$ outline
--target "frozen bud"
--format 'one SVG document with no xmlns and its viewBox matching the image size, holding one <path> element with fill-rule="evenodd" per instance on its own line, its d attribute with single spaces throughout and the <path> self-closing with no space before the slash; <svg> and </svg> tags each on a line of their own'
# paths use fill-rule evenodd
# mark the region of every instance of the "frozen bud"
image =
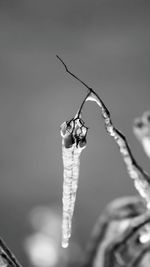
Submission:
<svg viewBox="0 0 150 267">
<path fill-rule="evenodd" d="M 72 146 L 75 142 L 75 140 L 72 133 L 71 133 L 65 137 L 64 140 L 64 144 L 65 148 L 71 148 Z"/>
<path fill-rule="evenodd" d="M 86 136 L 85 136 L 79 141 L 79 145 L 81 149 L 82 148 L 86 146 L 86 142 L 87 142 L 86 140 Z"/>
</svg>

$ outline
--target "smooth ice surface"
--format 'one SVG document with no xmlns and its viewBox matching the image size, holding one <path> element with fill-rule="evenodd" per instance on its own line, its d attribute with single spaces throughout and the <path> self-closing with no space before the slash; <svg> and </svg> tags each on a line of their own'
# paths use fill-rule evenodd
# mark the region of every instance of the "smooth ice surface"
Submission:
<svg viewBox="0 0 150 267">
<path fill-rule="evenodd" d="M 63 248 L 67 248 L 69 244 L 69 239 L 71 235 L 72 217 L 73 217 L 74 209 L 76 198 L 76 194 L 78 186 L 79 172 L 80 160 L 80 155 L 85 146 L 81 147 L 80 148 L 79 141 L 83 142 L 82 141 L 82 138 L 86 136 L 87 130 L 81 123 L 78 119 L 71 123 L 68 127 L 68 125 L 63 123 L 62 126 L 61 134 L 62 138 L 62 153 L 64 170 L 63 177 L 64 178 L 63 183 L 63 195 L 62 199 L 63 207 L 62 231 L 62 246 Z M 65 146 L 66 142 L 65 138 L 71 138 L 69 137 L 70 133 L 74 139 L 75 143 L 70 143 L 70 146 L 68 147 Z"/>
</svg>

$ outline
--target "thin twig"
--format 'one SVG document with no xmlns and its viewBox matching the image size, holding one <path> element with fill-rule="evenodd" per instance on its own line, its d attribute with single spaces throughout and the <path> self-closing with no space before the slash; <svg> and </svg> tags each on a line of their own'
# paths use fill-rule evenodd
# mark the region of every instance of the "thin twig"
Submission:
<svg viewBox="0 0 150 267">
<path fill-rule="evenodd" d="M 88 92 L 88 93 L 84 99 L 75 117 L 75 119 L 80 118 L 81 112 L 82 114 L 82 109 L 84 105 L 91 93 L 92 92 Z"/>
<path fill-rule="evenodd" d="M 110 113 L 109 111 L 97 93 L 90 87 L 78 77 L 69 70 L 67 66 L 61 58 L 57 55 L 57 57 L 63 65 L 64 66 L 67 73 L 68 73 L 77 80 L 83 85 L 91 92 L 87 95 L 86 100 L 88 100 L 95 101 L 99 106 L 101 110 L 103 119 L 104 119 L 106 129 L 110 136 L 112 136 L 115 141 L 119 147 L 120 153 L 122 154 L 124 162 L 125 162 L 129 175 L 134 181 L 134 185 L 137 190 L 142 198 L 146 203 L 147 208 L 150 208 L 150 178 L 148 174 L 141 168 L 134 158 L 125 136 L 114 126 L 111 120 Z M 80 111 L 80 113 L 83 106 L 82 104 Z M 83 105 L 86 102 L 84 101 Z"/>
<path fill-rule="evenodd" d="M 61 58 L 57 55 L 56 56 L 64 66 L 67 73 L 68 73 L 77 80 L 89 90 L 90 90 L 90 93 L 93 93 L 101 102 L 101 103 L 105 109 L 105 111 L 109 117 L 110 115 L 110 114 L 108 110 L 101 99 L 99 97 L 97 93 L 90 87 L 78 77 L 69 70 L 67 66 Z"/>
</svg>

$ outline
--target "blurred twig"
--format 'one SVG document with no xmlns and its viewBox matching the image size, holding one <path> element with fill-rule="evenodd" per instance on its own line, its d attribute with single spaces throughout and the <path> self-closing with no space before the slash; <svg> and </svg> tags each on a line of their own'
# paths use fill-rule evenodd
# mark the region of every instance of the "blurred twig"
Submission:
<svg viewBox="0 0 150 267">
<path fill-rule="evenodd" d="M 20 263 L 18 261 L 14 255 L 4 242 L 0 237 L 0 267 L 21 267 Z"/>
</svg>

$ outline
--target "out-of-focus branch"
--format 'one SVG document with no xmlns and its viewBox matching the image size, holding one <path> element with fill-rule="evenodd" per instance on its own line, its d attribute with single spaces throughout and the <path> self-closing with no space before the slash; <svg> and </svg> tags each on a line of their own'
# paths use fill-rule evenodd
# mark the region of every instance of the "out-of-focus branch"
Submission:
<svg viewBox="0 0 150 267">
<path fill-rule="evenodd" d="M 145 206 L 142 201 L 141 198 L 128 196 L 128 197 L 119 198 L 111 202 L 102 213 L 97 221 L 86 251 L 85 260 L 81 267 L 123 267 L 134 267 L 139 266 L 144 267 L 149 266 L 150 248 L 150 233 L 149 229 L 150 225 L 150 215 L 149 210 L 145 210 Z M 146 234 L 147 240 L 143 240 Z"/>
<path fill-rule="evenodd" d="M 20 263 L 18 261 L 14 255 L 6 245 L 2 239 L 0 237 L 0 267 L 21 267 Z"/>
<path fill-rule="evenodd" d="M 145 111 L 142 116 L 135 119 L 134 122 L 133 127 L 133 131 L 136 137 L 142 145 L 145 152 L 148 157 L 150 158 L 150 111 Z"/>
</svg>

